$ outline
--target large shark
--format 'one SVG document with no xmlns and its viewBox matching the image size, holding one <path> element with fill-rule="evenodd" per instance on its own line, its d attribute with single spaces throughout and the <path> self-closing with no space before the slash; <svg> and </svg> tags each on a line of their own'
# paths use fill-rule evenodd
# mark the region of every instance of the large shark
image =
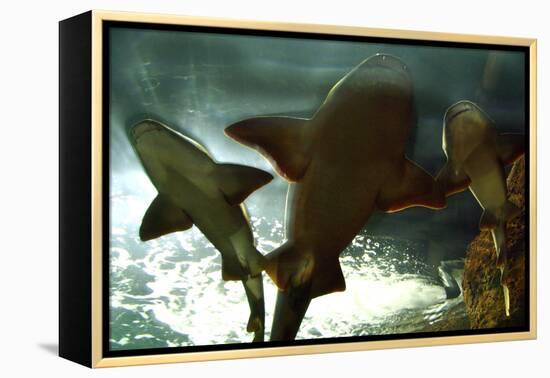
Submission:
<svg viewBox="0 0 550 378">
<path fill-rule="evenodd" d="M 507 200 L 507 191 L 504 167 L 518 159 L 524 152 L 524 136 L 517 134 L 504 134 L 498 135 L 494 123 L 485 112 L 472 102 L 468 101 L 461 101 L 448 108 L 444 117 L 443 140 L 443 149 L 447 157 L 447 163 L 438 174 L 436 180 L 444 192 L 448 195 L 469 189 L 483 209 L 483 213 L 480 221 L 480 229 L 490 230 L 494 242 L 497 259 L 497 266 L 501 272 L 501 284 L 505 273 L 507 249 L 506 222 L 519 214 L 520 209 Z M 505 302 L 506 315 L 509 316 L 510 301 L 508 288 L 502 283 Z"/>
<path fill-rule="evenodd" d="M 152 120 L 143 120 L 131 129 L 130 138 L 148 176 L 158 192 L 143 218 L 139 233 L 141 240 L 146 241 L 174 232 L 187 230 L 195 224 L 210 242 L 218 249 L 222 257 L 222 280 L 242 280 L 251 311 L 247 327 L 248 332 L 256 332 L 253 341 L 263 341 L 265 312 L 264 304 L 262 274 L 265 262 L 263 255 L 256 249 L 243 201 L 251 193 L 273 179 L 272 175 L 258 169 L 240 165 L 217 163 L 200 144 L 160 123 Z"/>
<path fill-rule="evenodd" d="M 444 195 L 438 193 L 433 177 L 404 155 L 410 129 L 416 121 L 412 82 L 407 68 L 399 58 L 388 55 L 378 54 L 365 60 L 336 83 L 311 119 L 266 116 L 242 120 L 225 129 L 226 134 L 237 141 L 258 151 L 270 160 L 278 173 L 292 183 L 293 194 L 287 205 L 286 242 L 268 255 L 267 272 L 279 288 L 270 340 L 286 340 L 294 338 L 312 298 L 346 289 L 338 257 L 362 228 L 376 208 L 391 213 L 413 206 L 422 206 L 438 209 L 446 206 Z"/>
</svg>

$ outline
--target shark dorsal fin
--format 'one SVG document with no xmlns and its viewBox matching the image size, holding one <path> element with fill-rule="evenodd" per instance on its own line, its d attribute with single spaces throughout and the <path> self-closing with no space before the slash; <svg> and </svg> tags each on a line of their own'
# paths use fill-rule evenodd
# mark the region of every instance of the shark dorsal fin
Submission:
<svg viewBox="0 0 550 378">
<path fill-rule="evenodd" d="M 244 120 L 236 123 L 225 129 L 225 133 L 230 137 L 241 143 L 258 151 L 268 159 L 280 175 L 289 181 L 294 182 L 299 180 L 303 175 L 310 161 L 309 151 L 309 147 L 311 143 L 310 130 L 307 119 L 287 117 L 258 117 Z"/>
<path fill-rule="evenodd" d="M 151 240 L 170 233 L 187 230 L 194 224 L 191 219 L 183 210 L 178 208 L 171 203 L 169 199 L 159 193 L 147 210 L 144 216 L 140 227 L 139 234 L 141 240 L 146 241 Z"/>
<path fill-rule="evenodd" d="M 497 141 L 499 157 L 502 162 L 506 165 L 508 165 L 516 161 L 520 157 L 524 154 L 525 150 L 525 136 L 521 134 L 506 133 L 499 135 Z"/>
<path fill-rule="evenodd" d="M 272 175 L 262 170 L 256 168 L 234 164 L 218 164 L 214 174 L 220 189 L 228 202 L 232 205 L 240 204 L 253 192 L 268 183 L 273 179 Z"/>
</svg>

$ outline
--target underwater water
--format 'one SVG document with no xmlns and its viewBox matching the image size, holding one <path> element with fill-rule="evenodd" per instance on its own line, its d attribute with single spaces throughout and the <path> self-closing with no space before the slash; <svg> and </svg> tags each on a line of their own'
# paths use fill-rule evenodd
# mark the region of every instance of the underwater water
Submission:
<svg viewBox="0 0 550 378">
<path fill-rule="evenodd" d="M 109 50 L 110 233 L 109 237 L 110 345 L 112 350 L 249 342 L 253 336 L 245 331 L 249 310 L 241 283 L 221 281 L 220 255 L 196 227 L 144 243 L 139 240 L 138 231 L 143 215 L 156 194 L 127 138 L 128 127 L 145 118 L 156 119 L 201 143 L 218 162 L 245 164 L 270 172 L 276 177 L 271 183 L 254 193 L 245 201 L 258 248 L 263 253 L 269 253 L 283 242 L 287 184 L 259 154 L 224 136 L 223 129 L 235 121 L 255 116 L 275 114 L 308 117 L 315 112 L 332 86 L 359 63 L 375 53 L 388 53 L 399 57 L 406 63 L 414 83 L 417 123 L 409 137 L 407 156 L 435 175 L 445 160 L 441 145 L 443 115 L 448 106 L 465 98 L 477 102 L 495 121 L 499 132 L 523 132 L 525 125 L 524 57 L 521 52 L 308 39 L 125 28 L 110 28 Z M 436 273 L 439 261 L 464 257 L 466 246 L 477 233 L 481 209 L 471 194 L 464 192 L 451 198 L 444 211 L 415 208 L 392 214 L 375 213 L 361 232 L 342 254 L 340 259 L 348 290 L 313 299 L 296 338 L 314 338 L 419 332 L 435 327 L 450 329 L 468 326 L 462 296 L 448 301 Z M 277 289 L 265 274 L 266 336 L 268 340 Z"/>
<path fill-rule="evenodd" d="M 130 196 L 117 196 L 113 201 L 113 210 L 122 215 L 113 225 L 110 254 L 111 268 L 111 327 L 110 346 L 112 350 L 249 342 L 253 336 L 245 331 L 249 310 L 242 286 L 239 281 L 222 282 L 220 255 L 197 228 L 181 233 L 173 234 L 145 243 L 140 242 L 135 233 L 140 224 L 131 221 L 133 213 L 140 214 L 140 199 Z M 340 258 L 347 285 L 347 291 L 320 297 L 312 301 L 297 337 L 301 339 L 407 333 L 423 331 L 428 325 L 442 321 L 451 311 L 455 321 L 466 318 L 461 297 L 446 301 L 445 293 L 434 267 L 423 262 L 421 243 L 369 236 L 363 233 L 356 237 Z M 268 252 L 283 241 L 283 226 L 278 220 L 252 216 L 251 220 L 260 252 Z M 277 289 L 265 273 L 266 337 L 269 335 Z M 456 272 L 456 278 L 460 281 L 460 272 Z"/>
</svg>

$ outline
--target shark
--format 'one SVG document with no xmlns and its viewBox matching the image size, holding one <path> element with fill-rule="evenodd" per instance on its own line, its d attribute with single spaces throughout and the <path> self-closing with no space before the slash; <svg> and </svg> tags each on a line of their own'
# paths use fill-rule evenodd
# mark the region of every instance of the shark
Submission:
<svg viewBox="0 0 550 378">
<path fill-rule="evenodd" d="M 273 175 L 255 168 L 234 164 L 225 164 L 216 162 L 204 147 L 192 139 L 155 120 L 147 119 L 134 125 L 129 133 L 131 142 L 142 164 L 145 171 L 158 193 L 143 216 L 138 235 L 142 241 L 148 241 L 175 232 L 184 231 L 195 225 L 222 255 L 222 280 L 241 280 L 251 309 L 246 331 L 254 333 L 253 342 L 264 341 L 265 313 L 262 273 L 265 265 L 265 257 L 256 249 L 246 209 L 243 202 L 250 194 L 272 180 Z"/>
<path fill-rule="evenodd" d="M 287 197 L 286 242 L 267 255 L 266 272 L 278 287 L 274 318 L 271 331 L 271 340 L 291 340 L 295 338 L 311 300 L 322 295 L 345 290 L 345 281 L 338 257 L 367 222 L 374 211 L 394 212 L 415 206 L 441 209 L 446 206 L 445 196 L 437 190 L 434 177 L 405 155 L 408 136 L 416 120 L 412 80 L 408 68 L 399 58 L 386 54 L 377 54 L 364 60 L 344 76 L 331 88 L 323 102 L 311 118 L 299 118 L 280 116 L 260 116 L 239 121 L 225 128 L 226 135 L 248 147 L 256 150 L 271 162 L 276 172 L 291 184 L 291 196 Z"/>
<path fill-rule="evenodd" d="M 504 296 L 506 316 L 510 316 L 510 300 L 509 291 L 504 282 L 507 254 L 507 244 L 506 223 L 511 219 L 519 215 L 521 210 L 507 199 L 507 191 L 505 171 L 505 167 L 514 162 L 525 153 L 525 135 L 508 133 L 498 135 L 495 123 L 476 103 L 467 100 L 463 100 L 454 104 L 447 109 L 444 116 L 442 147 L 447 159 L 446 163 L 437 175 L 436 180 L 446 196 L 469 189 L 483 210 L 479 224 L 480 230 L 490 230 L 493 239 L 496 255 L 496 263 L 501 275 L 501 283 Z"/>
</svg>

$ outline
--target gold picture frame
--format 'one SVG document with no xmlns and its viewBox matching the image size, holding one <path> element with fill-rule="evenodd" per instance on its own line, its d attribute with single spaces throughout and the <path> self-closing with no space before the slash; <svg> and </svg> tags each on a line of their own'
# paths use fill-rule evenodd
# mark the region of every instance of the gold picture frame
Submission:
<svg viewBox="0 0 550 378">
<path fill-rule="evenodd" d="M 94 10 L 60 22 L 60 356 L 92 368 L 229 359 L 410 347 L 535 339 L 537 334 L 536 261 L 536 200 L 537 196 L 536 159 L 536 97 L 536 39 L 367 28 L 331 25 L 281 23 L 167 15 L 101 11 Z M 528 100 L 526 133 L 528 137 L 528 205 L 528 281 L 528 325 L 524 331 L 435 336 L 417 338 L 413 337 L 366 341 L 347 341 L 293 345 L 273 345 L 254 347 L 153 354 L 138 354 L 123 356 L 105 356 L 105 336 L 109 329 L 105 319 L 105 252 L 105 221 L 104 207 L 106 170 L 109 166 L 105 159 L 105 142 L 109 135 L 105 131 L 105 87 L 104 76 L 108 61 L 105 51 L 105 28 L 108 23 L 150 25 L 214 28 L 221 32 L 225 30 L 256 31 L 264 33 L 288 33 L 296 36 L 301 34 L 338 37 L 348 37 L 416 43 L 434 43 L 440 46 L 455 44 L 498 46 L 522 49 L 526 55 L 528 92 L 524 94 Z"/>
</svg>

